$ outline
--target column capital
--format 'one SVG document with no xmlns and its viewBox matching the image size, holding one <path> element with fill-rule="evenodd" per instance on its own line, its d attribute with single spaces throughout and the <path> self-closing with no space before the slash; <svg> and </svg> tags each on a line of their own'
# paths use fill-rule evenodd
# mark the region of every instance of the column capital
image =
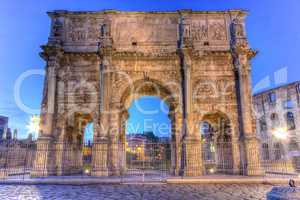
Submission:
<svg viewBox="0 0 300 200">
<path fill-rule="evenodd" d="M 64 52 L 63 48 L 60 46 L 44 45 L 42 46 L 41 47 L 43 51 L 40 54 L 41 57 L 46 61 L 48 61 L 54 59 L 54 60 L 58 58 L 61 58 L 63 56 Z"/>
</svg>

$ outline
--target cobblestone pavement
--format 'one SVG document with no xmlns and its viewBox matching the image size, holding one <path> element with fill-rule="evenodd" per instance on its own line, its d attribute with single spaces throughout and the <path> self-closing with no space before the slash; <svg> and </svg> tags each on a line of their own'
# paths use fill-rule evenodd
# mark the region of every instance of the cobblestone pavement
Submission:
<svg viewBox="0 0 300 200">
<path fill-rule="evenodd" d="M 271 190 L 272 185 L 242 185 L 235 184 L 231 185 L 100 185 L 78 186 L 48 185 L 0 185 L 0 200 L 38 200 L 42 199 L 53 200 L 121 200 L 160 200 L 164 199 L 173 200 L 247 200 L 266 199 L 266 193 Z"/>
</svg>

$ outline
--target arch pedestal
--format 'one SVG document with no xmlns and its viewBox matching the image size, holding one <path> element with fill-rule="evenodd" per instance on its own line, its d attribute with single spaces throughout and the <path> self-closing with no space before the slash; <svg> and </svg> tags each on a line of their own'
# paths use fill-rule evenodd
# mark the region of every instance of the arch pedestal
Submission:
<svg viewBox="0 0 300 200">
<path fill-rule="evenodd" d="M 183 175 L 186 176 L 202 176 L 203 174 L 203 168 L 202 151 L 201 146 L 202 148 L 200 137 L 190 136 L 184 139 L 183 147 L 185 154 L 185 162 Z"/>
<path fill-rule="evenodd" d="M 108 149 L 108 139 L 106 138 L 96 138 L 96 140 L 94 144 L 93 143 L 92 154 L 92 170 L 91 175 L 100 177 L 103 176 L 108 176 L 109 174 L 109 172 L 107 164 L 108 159 L 107 155 Z"/>
</svg>

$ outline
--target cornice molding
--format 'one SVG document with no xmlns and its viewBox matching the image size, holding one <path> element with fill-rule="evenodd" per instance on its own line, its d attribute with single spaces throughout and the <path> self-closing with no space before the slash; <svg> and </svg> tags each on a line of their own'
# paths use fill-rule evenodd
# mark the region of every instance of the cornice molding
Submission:
<svg viewBox="0 0 300 200">
<path fill-rule="evenodd" d="M 105 9 L 107 10 L 95 11 L 78 11 L 60 10 L 56 10 L 47 12 L 47 13 L 50 17 L 63 16 L 77 15 L 88 16 L 93 16 L 109 14 L 130 14 L 128 15 L 137 14 L 224 14 L 237 15 L 235 14 L 242 15 L 247 15 L 248 11 L 240 9 L 231 10 L 215 11 L 204 11 L 188 9 L 185 9 L 173 11 L 123 11 L 112 9 Z"/>
</svg>

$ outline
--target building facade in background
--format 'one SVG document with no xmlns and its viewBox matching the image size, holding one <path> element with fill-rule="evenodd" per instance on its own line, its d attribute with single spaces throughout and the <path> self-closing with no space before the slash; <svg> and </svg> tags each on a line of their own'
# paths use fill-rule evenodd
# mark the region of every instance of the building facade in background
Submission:
<svg viewBox="0 0 300 200">
<path fill-rule="evenodd" d="M 273 166 L 273 168 L 278 168 L 280 171 L 280 165 L 289 165 L 289 171 L 300 170 L 300 81 L 285 85 L 259 93 L 254 95 L 254 107 L 256 115 L 257 134 L 261 141 L 260 145 L 262 162 Z"/>
<path fill-rule="evenodd" d="M 125 12 L 112 10 L 97 12 L 82 12 L 56 11 L 48 13 L 51 19 L 51 33 L 47 44 L 43 46 L 41 55 L 47 64 L 42 106 L 40 132 L 37 144 L 37 153 L 32 176 L 61 175 L 79 173 L 82 169 L 82 144 L 84 140 L 84 128 L 89 122 L 94 124 L 94 142 L 92 148 L 92 176 L 120 175 L 128 170 L 126 163 L 126 146 L 125 125 L 128 118 L 128 109 L 134 99 L 144 96 L 157 96 L 166 102 L 170 109 L 169 115 L 172 125 L 169 156 L 171 161 L 167 171 L 174 175 L 195 176 L 206 174 L 208 166 L 213 166 L 215 171 L 221 173 L 253 175 L 261 175 L 258 141 L 256 137 L 255 122 L 252 110 L 251 75 L 251 66 L 250 61 L 257 53 L 249 47 L 245 29 L 245 20 L 247 13 L 241 10 L 217 11 L 201 11 L 183 10 L 171 12 Z M 214 160 L 207 160 L 202 157 L 202 152 L 206 150 L 205 145 L 214 147 Z M 200 125 L 206 123 L 211 127 L 201 138 Z M 203 137 L 208 144 L 203 145 Z"/>
<path fill-rule="evenodd" d="M 0 116 L 0 140 L 4 139 L 5 136 L 6 138 L 8 127 L 8 119 L 9 121 L 8 117 L 2 116 Z"/>
</svg>

